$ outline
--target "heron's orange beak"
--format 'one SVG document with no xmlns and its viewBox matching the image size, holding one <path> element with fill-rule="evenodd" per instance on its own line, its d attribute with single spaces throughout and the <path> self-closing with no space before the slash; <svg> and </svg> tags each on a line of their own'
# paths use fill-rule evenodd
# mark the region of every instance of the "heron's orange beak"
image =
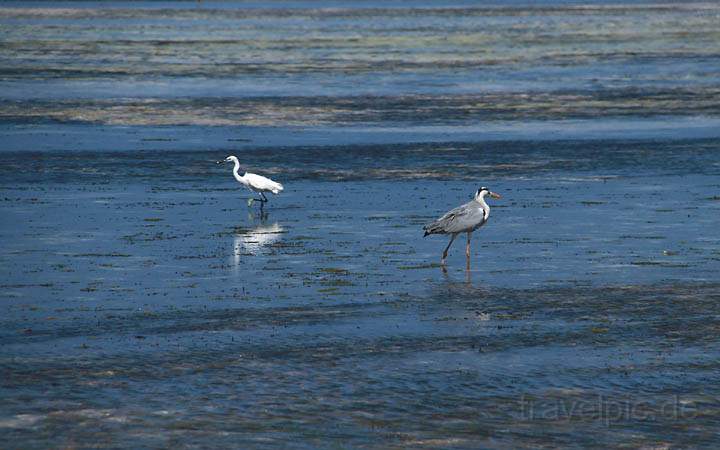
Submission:
<svg viewBox="0 0 720 450">
<path fill-rule="evenodd" d="M 494 192 L 489 192 L 489 194 L 492 198 L 497 199 L 501 199 L 501 196 L 498 194 Z"/>
</svg>

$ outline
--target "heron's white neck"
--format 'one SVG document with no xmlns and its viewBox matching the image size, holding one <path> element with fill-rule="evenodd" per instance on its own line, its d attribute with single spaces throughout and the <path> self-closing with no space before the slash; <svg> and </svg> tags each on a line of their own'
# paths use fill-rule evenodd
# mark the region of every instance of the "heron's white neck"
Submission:
<svg viewBox="0 0 720 450">
<path fill-rule="evenodd" d="M 474 200 L 478 203 L 479 203 L 481 208 L 484 210 L 485 214 L 485 218 L 486 220 L 488 216 L 489 218 L 490 209 L 489 205 L 485 202 L 485 198 L 484 198 L 487 193 L 486 191 L 481 191 L 480 195 L 476 196 Z"/>
</svg>

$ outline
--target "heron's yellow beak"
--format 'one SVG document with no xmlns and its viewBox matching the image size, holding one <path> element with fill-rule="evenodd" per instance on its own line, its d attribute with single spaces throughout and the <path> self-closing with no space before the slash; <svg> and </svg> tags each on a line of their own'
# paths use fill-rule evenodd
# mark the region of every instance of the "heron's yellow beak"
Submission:
<svg viewBox="0 0 720 450">
<path fill-rule="evenodd" d="M 497 199 L 501 199 L 501 196 L 498 194 L 494 192 L 489 192 L 489 194 L 492 198 Z"/>
</svg>

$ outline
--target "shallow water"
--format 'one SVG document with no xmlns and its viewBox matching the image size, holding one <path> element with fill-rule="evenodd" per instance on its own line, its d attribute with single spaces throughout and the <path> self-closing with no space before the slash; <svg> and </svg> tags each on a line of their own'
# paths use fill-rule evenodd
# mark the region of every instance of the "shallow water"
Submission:
<svg viewBox="0 0 720 450">
<path fill-rule="evenodd" d="M 227 168 L 214 165 L 217 152 L 143 153 L 3 154 L 3 321 L 3 431 L 9 438 L 41 446 L 51 442 L 90 442 L 129 445 L 317 445 L 400 446 L 597 445 L 712 442 L 717 421 L 717 345 L 720 245 L 717 229 L 719 156 L 716 141 L 650 142 L 633 141 L 476 144 L 281 150 L 254 156 L 251 163 L 285 182 L 288 190 L 270 202 L 265 218 L 249 211 Z M 475 236 L 472 271 L 465 273 L 461 243 L 452 250 L 446 275 L 437 264 L 445 238 L 421 238 L 421 225 L 467 197 L 479 171 L 485 182 L 505 197 L 493 207 L 490 225 Z M 689 439 L 685 431 L 690 424 L 701 433 Z M 44 174 L 41 183 L 27 174 Z"/>
<path fill-rule="evenodd" d="M 3 92 L 0 120 L 16 123 L 58 122 L 121 125 L 194 125 L 273 126 L 333 124 L 455 125 L 500 120 L 555 120 L 605 117 L 716 115 L 719 95 L 720 35 L 718 3 L 659 4 L 640 2 L 602 2 L 598 3 L 550 2 L 527 6 L 511 2 L 484 7 L 465 1 L 439 5 L 426 2 L 278 2 L 260 6 L 248 2 L 114 3 L 71 2 L 64 4 L 33 2 L 0 8 L 0 87 Z"/>
<path fill-rule="evenodd" d="M 244 3 L 64 3 L 60 9 L 37 1 L 0 8 L 0 128 L 4 136 L 0 149 L 0 432 L 4 448 L 83 447 L 339 447 L 401 448 L 717 446 L 720 235 L 720 141 L 718 137 L 717 4 L 672 5 L 547 3 L 531 8 L 512 2 L 489 9 L 462 3 L 426 11 L 432 4 L 304 2 Z M 422 225 L 469 198 L 481 184 L 504 195 L 492 204 L 490 223 L 473 236 L 472 269 L 466 273 L 462 241 L 451 249 L 447 273 L 438 264 L 445 237 L 422 238 Z M 282 181 L 287 189 L 259 215 L 225 167 L 214 164 L 229 153 L 238 154 L 246 168 Z M 490 64 L 477 54 L 508 57 Z M 586 37 L 574 45 L 566 39 L 582 31 Z"/>
</svg>

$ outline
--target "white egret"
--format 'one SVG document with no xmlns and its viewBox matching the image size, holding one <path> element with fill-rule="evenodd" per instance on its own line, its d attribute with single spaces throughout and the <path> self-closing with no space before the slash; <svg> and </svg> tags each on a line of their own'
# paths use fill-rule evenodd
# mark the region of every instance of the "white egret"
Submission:
<svg viewBox="0 0 720 450">
<path fill-rule="evenodd" d="M 266 192 L 270 192 L 276 195 L 283 191 L 283 185 L 268 178 L 263 176 L 247 172 L 246 171 L 242 177 L 239 173 L 240 164 L 237 157 L 231 155 L 222 161 L 218 161 L 217 164 L 228 162 L 234 163 L 233 174 L 236 180 L 253 192 L 260 194 L 261 199 L 256 199 L 252 198 L 248 200 L 248 206 L 252 206 L 253 202 L 257 201 L 261 202 L 261 210 L 263 209 L 264 203 L 268 201 L 268 200 L 264 194 Z"/>
</svg>

